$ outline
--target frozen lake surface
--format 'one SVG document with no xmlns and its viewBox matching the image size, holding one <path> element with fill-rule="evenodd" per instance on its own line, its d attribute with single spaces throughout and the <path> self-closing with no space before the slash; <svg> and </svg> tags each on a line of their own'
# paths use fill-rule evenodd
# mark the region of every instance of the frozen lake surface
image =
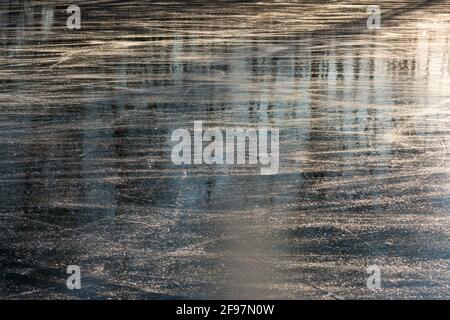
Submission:
<svg viewBox="0 0 450 320">
<path fill-rule="evenodd" d="M 450 178 L 450 1 L 377 1 L 382 13 L 380 30 L 367 30 L 367 6 L 357 1 L 171 1 L 151 2 L 106 0 L 81 2 L 81 30 L 67 30 L 67 1 L 1 1 L 0 15 L 0 299 L 135 298 L 266 298 L 311 299 L 450 298 L 449 234 Z M 171 132 L 178 128 L 192 129 L 194 120 L 202 120 L 207 127 L 278 128 L 280 132 L 280 167 L 277 175 L 262 176 L 256 166 L 175 166 L 171 160 Z M 66 289 L 67 265 L 80 265 L 82 290 Z M 368 290 L 366 268 L 376 264 L 381 270 L 381 290 Z"/>
</svg>

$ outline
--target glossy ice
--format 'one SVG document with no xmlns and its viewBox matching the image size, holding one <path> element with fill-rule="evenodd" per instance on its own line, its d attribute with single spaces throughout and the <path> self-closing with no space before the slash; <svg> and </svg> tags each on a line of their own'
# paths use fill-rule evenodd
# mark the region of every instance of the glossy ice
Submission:
<svg viewBox="0 0 450 320">
<path fill-rule="evenodd" d="M 160 298 L 189 297 L 345 299 L 400 298 L 450 298 L 449 241 L 450 169 L 448 160 L 450 117 L 450 1 L 405 1 L 377 1 L 382 11 L 381 30 L 367 30 L 367 7 L 359 2 L 273 1 L 167 1 L 142 3 L 137 1 L 84 1 L 81 7 L 81 30 L 66 29 L 66 1 L 8 1 L 0 3 L 0 298 Z M 280 129 L 280 169 L 278 175 L 260 176 L 258 166 L 174 166 L 171 161 L 171 132 L 178 128 L 192 129 L 194 120 L 202 120 L 206 126 L 253 128 L 266 126 Z M 83 289 L 70 291 L 65 286 L 67 265 L 80 265 Z M 381 290 L 368 290 L 366 268 L 372 264 L 381 268 Z"/>
</svg>

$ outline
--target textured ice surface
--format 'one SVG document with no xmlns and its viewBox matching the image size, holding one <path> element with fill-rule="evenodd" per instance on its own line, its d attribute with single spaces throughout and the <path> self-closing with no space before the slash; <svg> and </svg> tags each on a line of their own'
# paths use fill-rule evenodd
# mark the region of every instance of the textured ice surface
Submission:
<svg viewBox="0 0 450 320">
<path fill-rule="evenodd" d="M 17 299 L 64 298 L 162 298 L 189 297 L 345 299 L 402 298 L 450 298 L 449 242 L 450 168 L 448 159 L 450 119 L 450 1 L 377 1 L 382 11 L 382 30 L 366 30 L 367 7 L 360 2 L 316 1 L 177 1 L 82 1 L 82 30 L 66 30 L 66 1 L 3 1 L 0 5 L 0 258 L 0 298 Z M 172 130 L 192 127 L 194 120 L 202 120 L 206 126 L 237 127 L 273 126 L 280 129 L 280 174 L 261 177 L 259 169 L 246 166 L 174 166 L 170 160 Z M 67 265 L 81 266 L 82 290 L 69 291 L 65 285 Z M 368 265 L 381 267 L 381 290 L 373 291 L 366 288 Z"/>
</svg>

